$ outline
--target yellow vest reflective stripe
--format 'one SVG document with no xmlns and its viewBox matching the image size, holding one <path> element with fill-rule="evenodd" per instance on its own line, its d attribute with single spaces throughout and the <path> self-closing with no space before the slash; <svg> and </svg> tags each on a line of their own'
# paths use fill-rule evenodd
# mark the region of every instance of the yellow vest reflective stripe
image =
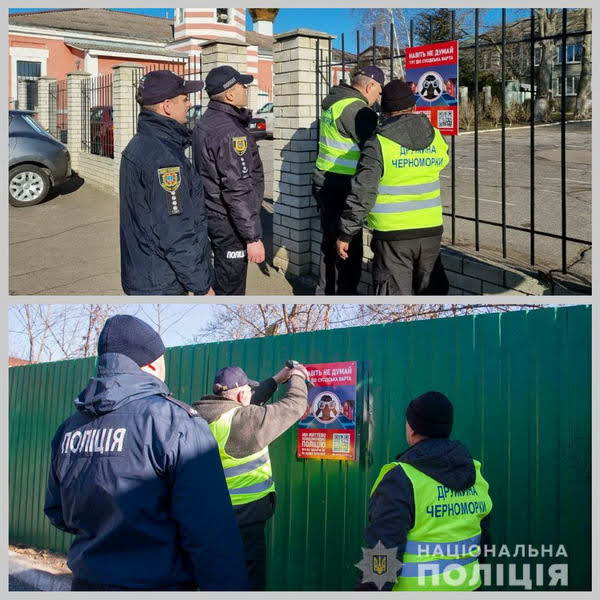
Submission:
<svg viewBox="0 0 600 600">
<path fill-rule="evenodd" d="M 217 442 L 231 500 L 233 505 L 245 504 L 259 499 L 276 490 L 273 479 L 268 447 L 258 452 L 242 458 L 234 458 L 225 452 L 225 448 L 231 429 L 232 420 L 239 407 L 235 407 L 212 422 L 209 426 Z"/>
<path fill-rule="evenodd" d="M 319 152 L 316 163 L 316 167 L 323 171 L 352 175 L 356 172 L 360 154 L 360 150 L 356 143 L 350 138 L 342 135 L 337 129 L 336 122 L 346 107 L 354 102 L 360 102 L 367 106 L 367 101 L 354 97 L 340 100 L 335 102 L 327 109 L 322 112 L 320 120 L 319 139 Z"/>
<path fill-rule="evenodd" d="M 402 571 L 393 588 L 394 591 L 468 591 L 478 588 L 481 584 L 478 558 L 481 533 L 481 520 L 491 511 L 492 502 L 488 493 L 489 485 L 481 474 L 481 464 L 474 460 L 476 479 L 472 487 L 463 491 L 452 491 L 407 463 L 395 462 L 384 466 L 372 489 L 372 494 L 387 471 L 396 467 L 402 468 L 412 484 L 415 506 L 415 523 L 407 535 L 407 541 L 402 560 Z"/>
<path fill-rule="evenodd" d="M 378 231 L 394 231 L 435 227 L 443 224 L 439 174 L 448 163 L 448 147 L 439 130 L 435 129 L 433 142 L 426 149 L 417 151 L 408 149 L 380 134 L 376 135 L 381 148 L 383 164 L 383 174 L 380 180 L 375 204 L 368 216 L 368 227 Z"/>
</svg>

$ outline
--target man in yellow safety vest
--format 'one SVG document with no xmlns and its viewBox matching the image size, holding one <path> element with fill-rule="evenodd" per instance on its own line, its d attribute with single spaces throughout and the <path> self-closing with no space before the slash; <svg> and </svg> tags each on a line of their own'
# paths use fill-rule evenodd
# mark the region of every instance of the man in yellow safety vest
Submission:
<svg viewBox="0 0 600 600">
<path fill-rule="evenodd" d="M 443 221 L 440 182 L 440 173 L 448 163 L 448 147 L 439 130 L 432 126 L 426 116 L 415 112 L 416 97 L 407 82 L 394 79 L 384 87 L 382 95 L 382 109 L 385 118 L 373 136 L 364 144 L 357 172 L 352 181 L 352 190 L 346 198 L 346 204 L 341 216 L 336 250 L 341 259 L 348 260 L 348 251 L 353 239 L 360 238 L 365 218 L 373 233 L 371 247 L 374 253 L 373 266 L 373 282 L 376 295 L 408 295 L 429 293 L 434 267 L 442 269 L 438 260 L 443 227 Z"/>
<path fill-rule="evenodd" d="M 334 86 L 323 100 L 319 131 L 319 150 L 313 175 L 312 193 L 320 213 L 322 235 L 319 283 L 316 290 L 316 295 L 356 295 L 361 275 L 362 261 L 362 239 L 355 240 L 348 249 L 349 259 L 342 262 L 337 256 L 336 243 L 339 220 L 347 196 L 351 188 L 351 180 L 356 171 L 362 145 L 374 133 L 379 115 L 371 108 L 380 97 L 384 81 L 384 72 L 376 66 L 370 65 L 354 71 L 349 85 L 344 82 Z"/>
<path fill-rule="evenodd" d="M 303 416 L 307 406 L 307 385 L 308 373 L 302 365 L 296 363 L 293 368 L 285 367 L 272 377 L 259 383 L 250 379 L 240 367 L 230 366 L 221 369 L 216 375 L 213 386 L 213 395 L 205 396 L 192 405 L 207 422 L 217 442 L 231 500 L 244 545 L 250 589 L 254 591 L 264 590 L 266 581 L 266 556 L 265 527 L 275 508 L 275 484 L 273 480 L 268 445 L 287 430 Z M 278 386 L 287 381 L 289 385 L 286 395 L 279 401 L 266 405 Z"/>
<path fill-rule="evenodd" d="M 473 459 L 465 446 L 449 439 L 453 423 L 453 406 L 445 395 L 430 390 L 411 401 L 406 411 L 406 438 L 410 448 L 382 468 L 373 486 L 369 502 L 365 555 L 377 547 L 393 552 L 387 561 L 388 565 L 401 561 L 400 569 L 394 573 L 380 589 L 399 591 L 470 591 L 480 587 L 479 555 L 483 547 L 489 544 L 489 523 L 492 506 L 488 484 L 481 472 L 481 463 Z M 363 569 L 363 582 L 357 588 L 364 591 L 375 588 Z"/>
</svg>

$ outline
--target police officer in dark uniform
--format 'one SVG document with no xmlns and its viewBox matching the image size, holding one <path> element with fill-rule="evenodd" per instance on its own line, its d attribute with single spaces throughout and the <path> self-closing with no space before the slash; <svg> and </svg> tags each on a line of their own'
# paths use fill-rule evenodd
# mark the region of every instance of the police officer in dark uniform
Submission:
<svg viewBox="0 0 600 600">
<path fill-rule="evenodd" d="M 242 543 L 232 508 L 216 442 L 206 422 L 195 409 L 173 398 L 165 382 L 164 345 L 159 335 L 147 324 L 133 316 L 117 315 L 107 320 L 99 338 L 97 373 L 74 401 L 77 411 L 60 426 L 52 442 L 52 456 L 44 512 L 54 526 L 75 535 L 68 554 L 68 565 L 73 574 L 72 591 L 146 590 L 245 590 L 248 585 Z"/>
<path fill-rule="evenodd" d="M 191 292 L 197 295 L 212 294 L 212 273 L 210 261 L 206 211 L 202 189 L 202 182 L 184 152 L 191 143 L 191 132 L 186 125 L 189 104 L 188 94 L 201 90 L 204 84 L 200 81 L 187 81 L 168 70 L 149 71 L 140 81 L 136 98 L 142 108 L 138 120 L 138 130 L 123 152 L 120 168 L 120 234 L 122 287 L 127 295 L 181 295 Z"/>
<path fill-rule="evenodd" d="M 253 80 L 253 76 L 241 74 L 231 66 L 220 66 L 211 70 L 206 77 L 206 91 L 210 99 L 208 106 L 195 128 L 193 137 L 194 163 L 202 177 L 208 217 L 208 226 L 214 258 L 215 283 L 214 290 L 217 295 L 245 295 L 248 262 L 262 263 L 265 258 L 260 214 L 264 193 L 264 177 L 263 168 L 256 143 L 248 134 L 247 127 L 252 113 L 245 108 L 247 104 L 247 85 Z"/>
</svg>

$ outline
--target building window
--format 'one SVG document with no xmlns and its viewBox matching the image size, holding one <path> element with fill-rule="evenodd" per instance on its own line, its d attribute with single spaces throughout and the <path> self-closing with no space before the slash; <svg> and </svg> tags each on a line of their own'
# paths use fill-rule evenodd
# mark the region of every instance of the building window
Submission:
<svg viewBox="0 0 600 600">
<path fill-rule="evenodd" d="M 534 48 L 534 66 L 539 66 L 541 62 L 542 50 L 542 48 L 538 46 Z"/>
<path fill-rule="evenodd" d="M 17 60 L 17 77 L 26 77 L 37 78 L 41 77 L 41 62 L 25 61 Z"/>
<path fill-rule="evenodd" d="M 565 79 L 566 92 L 566 96 L 576 96 L 579 85 L 579 77 L 571 76 L 567 76 Z M 558 97 L 562 96 L 562 78 L 554 78 L 552 82 L 552 89 L 553 95 Z"/>
<path fill-rule="evenodd" d="M 225 8 L 217 8 L 216 11 L 216 19 L 217 23 L 227 24 L 230 23 L 230 13 L 231 9 Z"/>
<path fill-rule="evenodd" d="M 583 47 L 581 43 L 574 44 L 568 44 L 566 47 L 566 63 L 577 63 L 581 62 Z M 556 52 L 555 56 L 554 63 L 558 65 L 562 64 L 562 44 L 558 44 L 556 47 Z"/>
<path fill-rule="evenodd" d="M 178 25 L 183 23 L 184 19 L 184 8 L 176 8 L 175 11 L 175 23 Z"/>
</svg>

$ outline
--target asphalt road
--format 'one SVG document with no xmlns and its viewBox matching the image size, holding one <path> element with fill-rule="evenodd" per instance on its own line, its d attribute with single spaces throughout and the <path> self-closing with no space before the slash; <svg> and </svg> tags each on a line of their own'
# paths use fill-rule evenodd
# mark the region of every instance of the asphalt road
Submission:
<svg viewBox="0 0 600 600">
<path fill-rule="evenodd" d="M 8 591 L 41 591 L 36 588 L 28 585 L 22 582 L 18 579 L 14 577 L 9 575 L 9 584 Z"/>
<path fill-rule="evenodd" d="M 591 122 L 567 123 L 566 132 L 566 235 L 584 240 L 592 240 L 591 219 Z M 536 230 L 557 234 L 562 231 L 561 160 L 561 129 L 559 125 L 535 127 L 535 142 L 534 217 Z M 530 128 L 506 130 L 505 195 L 507 224 L 529 228 L 531 221 L 530 148 Z M 481 131 L 478 140 L 479 218 L 502 223 L 501 133 L 497 131 Z M 456 215 L 475 217 L 475 191 L 474 134 L 460 134 L 455 141 Z M 549 270 L 561 268 L 562 249 L 560 240 L 536 236 L 535 261 L 540 268 Z M 523 264 L 529 264 L 530 234 L 507 230 L 507 257 Z M 502 256 L 501 228 L 480 224 L 480 246 L 489 255 Z M 457 245 L 473 248 L 475 243 L 475 223 L 456 219 Z M 442 173 L 442 198 L 445 212 L 451 211 L 451 166 Z M 591 253 L 589 252 L 571 270 L 591 280 Z M 576 243 L 567 242 L 568 264 L 574 263 L 588 246 Z M 445 241 L 451 242 L 451 218 L 445 217 Z"/>
<path fill-rule="evenodd" d="M 24 208 L 9 207 L 9 293 L 20 295 L 38 294 L 59 295 L 121 295 L 118 220 L 118 197 L 86 183 L 81 179 L 75 178 L 53 192 L 41 205 Z M 260 267 L 255 264 L 249 265 L 247 293 L 251 295 L 289 295 L 293 293 L 292 285 L 283 275 L 264 263 Z M 265 200 L 262 214 L 266 245 L 270 253 L 272 225 L 273 169 L 272 140 L 260 140 L 259 148 L 265 171 Z"/>
</svg>

